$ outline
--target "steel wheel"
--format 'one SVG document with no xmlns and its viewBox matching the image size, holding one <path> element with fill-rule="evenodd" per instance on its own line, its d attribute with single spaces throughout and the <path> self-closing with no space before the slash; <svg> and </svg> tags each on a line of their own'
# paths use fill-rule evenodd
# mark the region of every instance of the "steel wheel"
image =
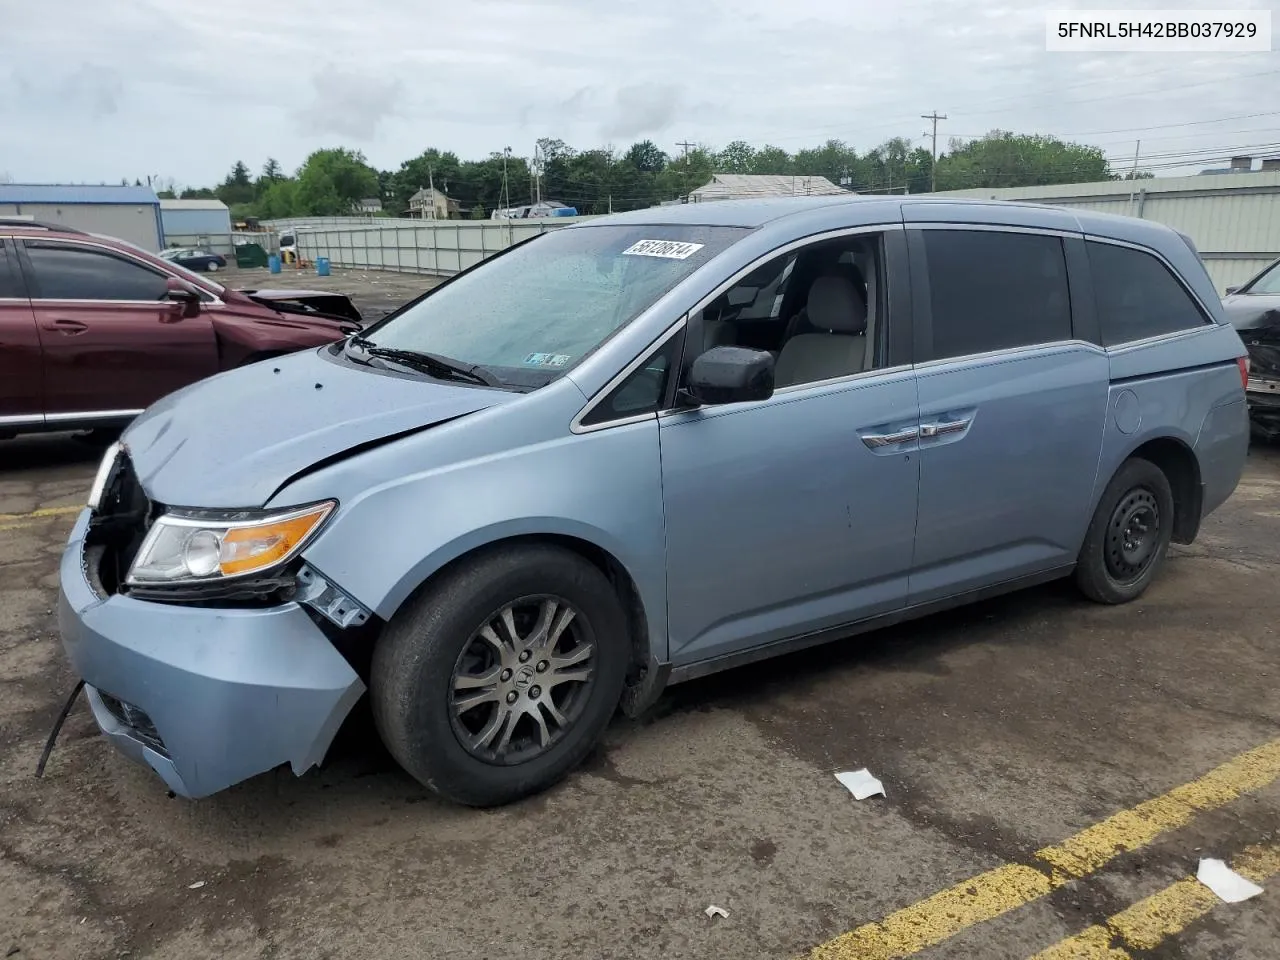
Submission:
<svg viewBox="0 0 1280 960">
<path fill-rule="evenodd" d="M 501 608 L 481 625 L 456 659 L 450 687 L 450 722 L 457 740 L 470 755 L 491 764 L 509 765 L 526 762 L 543 754 L 566 734 L 584 710 L 596 675 L 596 646 L 585 620 L 566 600 L 553 596 L 526 597 Z"/>
<path fill-rule="evenodd" d="M 1160 531 L 1161 515 L 1158 501 L 1153 491 L 1140 487 L 1129 491 L 1117 504 L 1108 523 L 1105 556 L 1107 571 L 1120 583 L 1132 583 L 1143 575 L 1157 553 L 1161 542 Z"/>
</svg>

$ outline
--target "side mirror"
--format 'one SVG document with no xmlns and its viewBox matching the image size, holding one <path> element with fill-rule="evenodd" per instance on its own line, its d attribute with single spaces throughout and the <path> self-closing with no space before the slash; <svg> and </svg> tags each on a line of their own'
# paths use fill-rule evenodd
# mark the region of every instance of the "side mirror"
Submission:
<svg viewBox="0 0 1280 960">
<path fill-rule="evenodd" d="M 201 299 L 197 290 L 190 284 L 176 277 L 171 277 L 166 280 L 166 299 L 175 304 L 182 305 L 181 318 L 187 318 L 195 317 L 200 313 Z"/>
<path fill-rule="evenodd" d="M 1225 289 L 1225 296 L 1230 296 L 1238 292 L 1240 288 L 1239 286 L 1230 286 Z"/>
<path fill-rule="evenodd" d="M 685 386 L 681 391 L 681 398 L 691 403 L 711 405 L 769 399 L 774 389 L 774 357 L 768 352 L 732 346 L 718 346 L 705 351 L 694 360 Z"/>
</svg>

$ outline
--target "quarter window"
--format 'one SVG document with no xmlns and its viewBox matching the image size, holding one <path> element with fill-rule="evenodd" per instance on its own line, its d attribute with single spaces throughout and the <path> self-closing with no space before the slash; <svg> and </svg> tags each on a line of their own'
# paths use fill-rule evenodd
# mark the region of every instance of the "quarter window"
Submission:
<svg viewBox="0 0 1280 960">
<path fill-rule="evenodd" d="M 933 358 L 940 359 L 1071 339 L 1072 331 L 1066 266 L 1061 240 L 1053 236 L 997 231 L 934 230 L 923 230 L 927 262 L 932 312 Z"/>
<path fill-rule="evenodd" d="M 51 300 L 161 301 L 167 296 L 167 284 L 164 276 L 130 260 L 106 252 L 80 248 L 53 246 L 27 242 L 26 251 L 34 271 L 34 298 Z"/>
<path fill-rule="evenodd" d="M 587 426 L 654 412 L 659 408 L 666 391 L 671 371 L 675 365 L 683 335 L 677 333 L 671 337 L 621 383 L 600 403 L 583 418 L 582 423 Z"/>
<path fill-rule="evenodd" d="M 1103 346 L 1109 346 L 1199 327 L 1207 321 L 1204 314 L 1182 285 L 1162 262 L 1150 254 L 1128 247 L 1088 240 L 1087 245 L 1092 280 L 1095 292 Z"/>
</svg>

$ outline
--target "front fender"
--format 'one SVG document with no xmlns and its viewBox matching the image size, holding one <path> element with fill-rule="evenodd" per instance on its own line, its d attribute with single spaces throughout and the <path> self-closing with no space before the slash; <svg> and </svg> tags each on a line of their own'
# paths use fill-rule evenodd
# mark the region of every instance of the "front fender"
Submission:
<svg viewBox="0 0 1280 960">
<path fill-rule="evenodd" d="M 555 438 L 421 472 L 396 471 L 394 463 L 419 463 L 451 447 L 450 438 L 476 430 L 465 418 L 456 424 L 419 434 L 339 463 L 278 493 L 278 502 L 296 501 L 327 489 L 342 505 L 322 535 L 304 553 L 305 559 L 358 601 L 384 618 L 390 618 L 420 584 L 451 562 L 473 550 L 515 537 L 564 536 L 587 542 L 612 555 L 634 581 L 649 624 L 650 651 L 662 659 L 666 654 L 665 534 L 656 418 L 581 435 L 566 433 Z M 372 473 L 393 478 L 380 483 L 360 483 Z"/>
</svg>

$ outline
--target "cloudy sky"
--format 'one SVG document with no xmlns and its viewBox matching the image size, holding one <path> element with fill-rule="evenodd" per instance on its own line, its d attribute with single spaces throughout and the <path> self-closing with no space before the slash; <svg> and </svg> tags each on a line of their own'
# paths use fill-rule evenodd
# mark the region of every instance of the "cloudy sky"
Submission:
<svg viewBox="0 0 1280 960">
<path fill-rule="evenodd" d="M 0 0 L 0 175 L 16 182 L 110 182 L 152 175 L 186 185 L 212 184 L 239 158 L 256 171 L 270 155 L 291 171 L 315 148 L 338 145 L 360 148 L 379 169 L 392 169 L 430 145 L 477 158 L 510 145 L 516 155 L 530 155 L 537 137 L 558 137 L 579 149 L 651 138 L 671 153 L 682 139 L 718 147 L 734 139 L 795 149 L 838 137 L 863 150 L 895 134 L 921 143 L 931 109 L 946 114 L 939 137 L 979 135 L 993 127 L 1057 135 L 1096 144 L 1117 158 L 1132 158 L 1136 138 L 1157 175 L 1233 149 L 1280 153 L 1280 54 L 1047 54 L 1043 10 L 1072 6 L 991 0 L 461 0 L 421 3 L 398 0 L 295 0 L 286 4 L 249 0 L 62 0 L 44 3 Z M 1081 0 L 1077 7 L 1213 8 L 1212 0 L 1195 3 Z M 1222 8 L 1268 7 L 1268 0 L 1229 0 Z"/>
</svg>

